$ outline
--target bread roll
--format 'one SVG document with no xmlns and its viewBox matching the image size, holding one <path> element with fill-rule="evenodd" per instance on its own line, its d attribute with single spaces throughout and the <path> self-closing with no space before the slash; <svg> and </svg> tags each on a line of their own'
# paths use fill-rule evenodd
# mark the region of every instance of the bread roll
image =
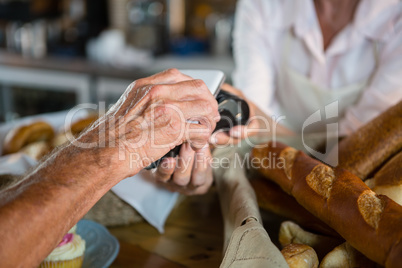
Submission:
<svg viewBox="0 0 402 268">
<path fill-rule="evenodd" d="M 317 256 L 317 255 L 314 250 L 314 249 L 306 245 L 300 244 L 289 244 L 281 250 L 281 252 L 284 257 L 290 268 L 317 268 L 319 263 Z"/>
<path fill-rule="evenodd" d="M 27 145 L 34 142 L 41 141 L 48 141 L 52 139 L 54 135 L 54 130 L 49 124 L 45 122 L 39 121 L 40 122 L 35 122 L 31 124 L 22 126 L 14 129 L 7 134 L 4 141 L 3 150 L 3 155 L 19 152 L 18 151 L 22 148 Z"/>
<path fill-rule="evenodd" d="M 279 241 L 282 247 L 284 247 L 290 244 L 304 244 L 309 246 L 313 248 L 317 254 L 319 259 L 321 259 L 329 252 L 337 246 L 344 242 L 344 239 L 320 235 L 305 231 L 300 226 L 293 222 L 289 221 L 284 221 L 281 225 L 279 233 Z"/>
<path fill-rule="evenodd" d="M 349 243 L 345 242 L 335 248 L 325 256 L 325 257 L 321 262 L 319 268 L 338 268 L 340 267 L 345 268 L 374 268 L 378 266 L 375 263 L 368 259 L 362 254 L 352 247 Z"/>
<path fill-rule="evenodd" d="M 83 119 L 77 121 L 72 124 L 71 126 L 55 136 L 51 143 L 54 148 L 62 145 L 69 141 L 75 137 L 76 137 L 84 130 L 94 122 L 97 120 L 98 116 L 96 115 L 89 115 L 89 116 Z"/>
<path fill-rule="evenodd" d="M 355 175 L 341 168 L 332 168 L 290 147 L 277 143 L 270 143 L 265 147 L 254 148 L 252 152 L 254 158 L 260 161 L 267 157 L 271 157 L 277 164 L 269 166 L 254 165 L 265 177 L 274 181 L 286 192 L 294 196 L 300 204 L 335 230 L 355 248 L 372 260 L 387 267 L 399 267 L 402 262 L 402 207 L 385 195 L 377 195 Z"/>
<path fill-rule="evenodd" d="M 372 190 L 378 194 L 382 194 L 387 196 L 402 206 L 402 151 L 401 151 L 389 161 L 375 174 L 374 178 L 364 181 Z"/>
<path fill-rule="evenodd" d="M 309 212 L 303 207 L 291 196 L 283 191 L 279 186 L 272 182 L 262 178 L 255 173 L 254 178 L 250 179 L 250 183 L 256 193 L 258 203 L 260 208 L 264 209 L 294 221 L 306 228 L 324 234 L 335 237 L 339 236 L 334 230 Z"/>
<path fill-rule="evenodd" d="M 98 116 L 93 114 L 91 114 L 87 117 L 73 123 L 70 128 L 70 132 L 75 136 L 77 136 L 78 135 L 90 125 L 98 119 Z"/>
<path fill-rule="evenodd" d="M 51 149 L 47 141 L 36 141 L 38 142 L 31 143 L 22 148 L 19 152 L 21 152 L 27 155 L 36 160 L 38 160 L 42 158 L 45 155 L 50 152 Z"/>
<path fill-rule="evenodd" d="M 392 107 L 356 131 L 356 132 L 345 138 L 339 143 L 339 166 L 351 172 L 362 179 L 365 180 L 389 158 L 402 149 L 402 101 Z"/>
</svg>

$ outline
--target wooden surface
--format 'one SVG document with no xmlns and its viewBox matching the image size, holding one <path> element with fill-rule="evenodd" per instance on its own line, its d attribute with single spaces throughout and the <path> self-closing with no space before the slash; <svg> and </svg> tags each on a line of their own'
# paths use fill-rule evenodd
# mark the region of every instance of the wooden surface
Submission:
<svg viewBox="0 0 402 268">
<path fill-rule="evenodd" d="M 178 203 L 167 220 L 164 234 L 159 234 L 157 230 L 145 222 L 138 223 L 125 227 L 121 227 L 109 228 L 109 231 L 120 241 L 120 251 L 111 268 L 124 267 L 173 267 L 201 267 L 206 268 L 219 267 L 222 259 L 223 235 L 223 226 L 218 197 L 216 192 L 213 188 L 207 195 L 187 197 L 183 197 Z"/>
</svg>

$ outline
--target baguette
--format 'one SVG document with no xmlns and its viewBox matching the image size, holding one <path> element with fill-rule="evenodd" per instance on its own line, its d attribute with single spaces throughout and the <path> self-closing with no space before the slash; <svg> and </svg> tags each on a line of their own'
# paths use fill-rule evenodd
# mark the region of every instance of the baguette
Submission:
<svg viewBox="0 0 402 268">
<path fill-rule="evenodd" d="M 402 207 L 385 195 L 377 195 L 355 175 L 341 168 L 332 168 L 318 161 L 295 149 L 278 143 L 271 143 L 264 147 L 254 148 L 252 152 L 254 164 L 257 160 L 261 163 L 264 158 L 270 157 L 278 163 L 270 167 L 255 164 L 254 166 L 266 177 L 277 183 L 286 192 L 294 196 L 297 201 L 314 215 L 323 221 L 336 231 L 348 242 L 367 257 L 376 262 L 387 267 L 399 267 L 402 262 Z"/>
<path fill-rule="evenodd" d="M 309 245 L 299 244 L 289 244 L 281 250 L 281 252 L 289 266 L 289 268 L 317 268 L 319 263 L 317 255 L 314 250 L 314 249 L 308 246 Z"/>
<path fill-rule="evenodd" d="M 372 174 L 388 159 L 394 154 L 402 149 L 402 100 L 399 103 L 393 106 L 365 125 L 349 136 L 343 139 L 339 144 L 339 165 L 364 180 L 368 178 Z M 332 151 L 329 157 L 333 157 Z"/>
<path fill-rule="evenodd" d="M 324 234 L 335 237 L 339 237 L 339 235 L 331 228 L 300 205 L 294 198 L 283 191 L 279 186 L 272 182 L 264 179 L 256 173 L 257 177 L 254 174 L 254 178 L 250 179 L 250 183 L 256 194 L 259 207 L 296 222 L 305 228 Z"/>
<path fill-rule="evenodd" d="M 389 161 L 375 174 L 374 178 L 365 181 L 366 184 L 374 191 L 378 194 L 382 194 L 387 196 L 402 206 L 402 151 L 401 151 Z"/>
</svg>

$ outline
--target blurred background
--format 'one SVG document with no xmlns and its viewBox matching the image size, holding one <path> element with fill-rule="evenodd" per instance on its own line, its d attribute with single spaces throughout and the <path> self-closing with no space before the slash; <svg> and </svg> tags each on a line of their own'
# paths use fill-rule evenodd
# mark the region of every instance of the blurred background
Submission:
<svg viewBox="0 0 402 268">
<path fill-rule="evenodd" d="M 184 69 L 219 69 L 225 72 L 229 83 L 233 65 L 231 43 L 231 36 L 236 0 L 0 0 L 0 123 L 25 116 L 68 109 L 80 103 L 105 101 L 107 105 L 114 103 L 128 85 L 133 80 L 173 67 Z"/>
</svg>

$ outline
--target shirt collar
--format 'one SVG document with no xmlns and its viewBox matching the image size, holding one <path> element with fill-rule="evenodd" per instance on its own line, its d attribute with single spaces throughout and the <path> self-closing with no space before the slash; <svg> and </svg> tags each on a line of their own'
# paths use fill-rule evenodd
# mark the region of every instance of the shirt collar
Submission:
<svg viewBox="0 0 402 268">
<path fill-rule="evenodd" d="M 402 0 L 361 0 L 357 8 L 352 25 L 353 29 L 363 34 L 370 39 L 383 40 L 390 36 L 394 31 L 395 20 L 399 18 L 402 10 Z M 309 31 L 315 27 L 319 27 L 314 7 L 313 0 L 299 0 L 295 1 L 287 0 L 283 0 L 283 8 L 284 12 L 280 12 L 273 14 L 272 27 L 285 29 L 293 26 L 297 36 L 302 37 Z"/>
</svg>

